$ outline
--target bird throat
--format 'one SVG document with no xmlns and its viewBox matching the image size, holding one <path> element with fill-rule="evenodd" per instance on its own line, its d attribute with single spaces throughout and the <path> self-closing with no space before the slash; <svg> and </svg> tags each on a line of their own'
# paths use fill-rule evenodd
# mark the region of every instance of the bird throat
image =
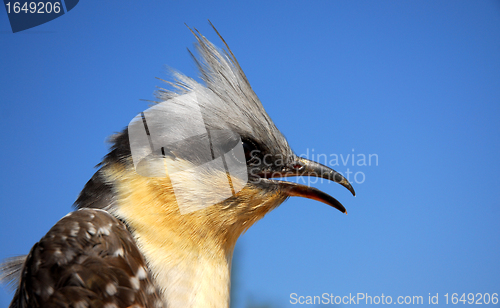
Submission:
<svg viewBox="0 0 500 308">
<path fill-rule="evenodd" d="M 106 177 L 114 186 L 116 202 L 111 212 L 116 216 L 126 222 L 133 234 L 138 246 L 145 257 L 158 288 L 161 292 L 166 306 L 170 308 L 183 307 L 229 307 L 231 261 L 234 247 L 239 236 L 268 212 L 283 202 L 286 198 L 276 194 L 271 196 L 257 189 L 244 188 L 233 202 L 213 205 L 202 210 L 182 215 L 178 208 L 172 186 L 168 178 L 147 178 L 118 165 L 107 169 Z"/>
</svg>

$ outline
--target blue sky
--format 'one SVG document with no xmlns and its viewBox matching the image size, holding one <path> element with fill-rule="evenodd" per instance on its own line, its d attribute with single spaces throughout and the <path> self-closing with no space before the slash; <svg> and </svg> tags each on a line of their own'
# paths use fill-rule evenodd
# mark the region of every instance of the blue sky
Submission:
<svg viewBox="0 0 500 308">
<path fill-rule="evenodd" d="M 290 199 L 251 228 L 237 243 L 236 307 L 246 307 L 249 303 L 291 307 L 291 292 L 298 296 L 366 294 L 370 296 L 422 296 L 426 304 L 430 295 L 439 294 L 439 304 L 445 306 L 445 293 L 500 293 L 500 141 L 500 1 L 243 1 L 168 1 L 81 1 L 70 13 L 38 27 L 12 35 L 5 10 L 0 11 L 0 158 L 3 170 L 0 174 L 0 259 L 25 253 L 65 214 L 107 150 L 106 137 L 124 128 L 136 114 L 149 106 L 140 99 L 153 99 L 154 87 L 163 85 L 154 77 L 168 78 L 165 64 L 193 77 L 197 70 L 186 50 L 195 40 L 184 24 L 197 28 L 218 46 L 222 45 L 206 20 L 210 19 L 229 44 L 260 99 L 297 154 L 322 154 L 328 157 L 355 155 L 355 164 L 339 162 L 333 168 L 343 173 L 350 172 L 357 197 L 336 183 L 316 182 L 314 186 L 338 198 L 348 208 L 347 216 L 319 202 L 297 198 Z M 357 165 L 359 156 L 374 154 L 371 166 Z M 0 306 L 7 306 L 13 294 L 0 290 Z"/>
</svg>

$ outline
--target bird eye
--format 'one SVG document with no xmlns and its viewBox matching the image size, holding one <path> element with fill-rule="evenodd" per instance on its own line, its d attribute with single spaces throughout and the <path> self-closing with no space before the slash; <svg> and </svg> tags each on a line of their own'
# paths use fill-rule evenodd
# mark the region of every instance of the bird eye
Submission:
<svg viewBox="0 0 500 308">
<path fill-rule="evenodd" d="M 255 142 L 249 139 L 244 139 L 246 140 L 242 140 L 243 149 L 244 149 L 245 158 L 247 162 L 255 162 L 261 155 L 260 151 L 261 152 L 255 143 Z"/>
</svg>

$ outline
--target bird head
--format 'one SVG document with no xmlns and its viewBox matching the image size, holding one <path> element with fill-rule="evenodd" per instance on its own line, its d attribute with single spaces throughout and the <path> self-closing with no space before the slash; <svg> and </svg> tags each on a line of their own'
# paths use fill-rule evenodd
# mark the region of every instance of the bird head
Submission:
<svg viewBox="0 0 500 308">
<path fill-rule="evenodd" d="M 290 197 L 305 197 L 325 203 L 345 213 L 345 207 L 333 197 L 315 188 L 283 180 L 287 177 L 298 176 L 318 177 L 339 183 L 355 194 L 351 185 L 341 174 L 326 166 L 296 155 L 285 138 L 272 121 L 254 92 L 234 55 L 218 32 L 214 28 L 227 49 L 219 49 L 196 30 L 190 29 L 196 38 L 197 57 L 191 53 L 200 71 L 201 83 L 173 70 L 174 81 L 166 81 L 172 89 L 159 89 L 156 94 L 158 101 L 149 109 L 135 117 L 124 131 L 113 138 L 113 149 L 103 161 L 102 167 L 85 188 L 76 203 L 78 207 L 103 207 L 124 220 L 136 232 L 148 232 L 159 241 L 164 241 L 158 234 L 168 234 L 183 241 L 193 241 L 195 245 L 205 245 L 208 241 L 200 239 L 212 238 L 225 253 L 231 253 L 237 238 L 255 222 Z"/>
</svg>

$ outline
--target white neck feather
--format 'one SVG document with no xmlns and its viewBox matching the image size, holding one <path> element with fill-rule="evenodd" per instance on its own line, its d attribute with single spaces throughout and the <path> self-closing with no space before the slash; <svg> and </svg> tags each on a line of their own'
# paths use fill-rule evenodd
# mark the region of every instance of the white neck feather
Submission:
<svg viewBox="0 0 500 308">
<path fill-rule="evenodd" d="M 116 193 L 115 205 L 111 210 L 113 214 L 127 222 L 131 228 L 139 248 L 145 257 L 152 274 L 168 308 L 224 308 L 229 307 L 230 289 L 230 273 L 232 254 L 238 237 L 254 223 L 285 200 L 286 196 L 277 193 L 267 194 L 257 188 L 246 187 L 238 193 L 238 199 L 231 205 L 215 205 L 181 216 L 169 179 L 150 179 L 120 168 L 110 168 L 107 172 L 108 179 L 113 182 Z M 227 182 L 227 176 L 225 172 L 221 177 Z M 214 182 L 218 177 L 211 177 Z"/>
<path fill-rule="evenodd" d="M 149 264 L 150 268 L 154 274 L 154 278 L 162 293 L 164 301 L 167 307 L 172 308 L 194 308 L 229 307 L 231 256 L 224 256 L 213 254 L 208 251 L 202 251 L 193 247 L 185 247 L 181 250 L 172 250 L 172 246 L 168 244 L 163 247 L 159 247 L 145 239 L 137 237 L 138 243 Z"/>
</svg>

